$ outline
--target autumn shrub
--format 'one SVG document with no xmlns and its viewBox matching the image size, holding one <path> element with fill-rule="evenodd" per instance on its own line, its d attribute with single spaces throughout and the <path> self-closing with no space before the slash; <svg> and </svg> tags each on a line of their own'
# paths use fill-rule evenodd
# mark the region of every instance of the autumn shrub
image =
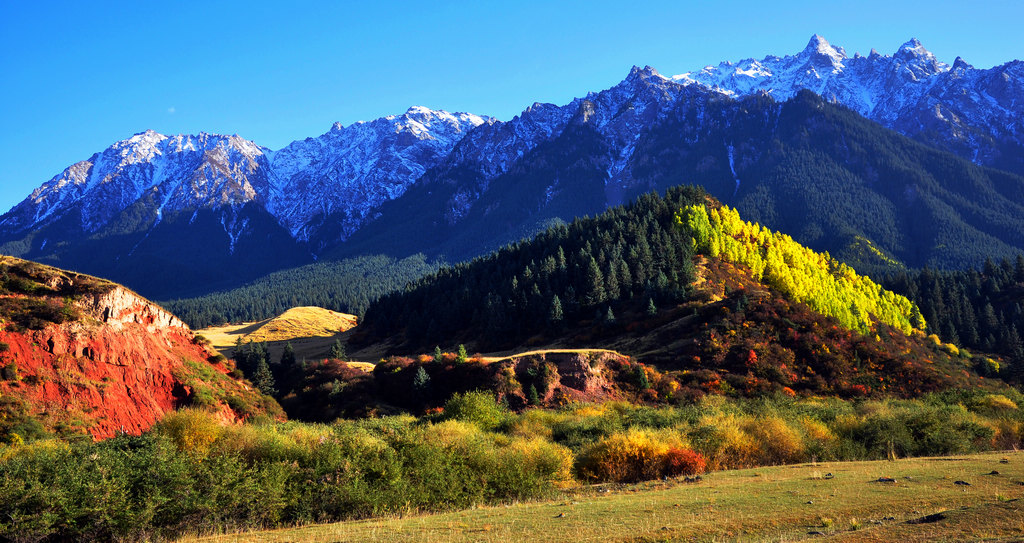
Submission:
<svg viewBox="0 0 1024 543">
<path fill-rule="evenodd" d="M 485 430 L 493 429 L 500 425 L 508 415 L 508 410 L 499 404 L 491 393 L 482 391 L 472 391 L 464 393 L 456 393 L 445 403 L 444 410 L 445 417 L 472 423 Z"/>
<path fill-rule="evenodd" d="M 570 486 L 574 480 L 573 474 L 574 456 L 568 448 L 540 438 L 527 439 L 517 438 L 506 444 L 500 444 L 497 455 L 497 463 L 498 469 L 490 483 L 494 486 L 494 491 L 503 501 L 524 499 L 534 496 L 542 495 L 552 488 Z"/>
<path fill-rule="evenodd" d="M 214 415 L 206 411 L 195 409 L 184 409 L 169 414 L 155 426 L 154 431 L 169 438 L 179 450 L 197 458 L 203 458 L 208 455 L 212 446 L 222 432 L 223 428 Z"/>
<path fill-rule="evenodd" d="M 839 439 L 835 432 L 822 421 L 812 417 L 804 415 L 797 423 L 804 437 L 804 446 L 809 460 L 835 460 L 839 459 L 838 443 Z"/>
<path fill-rule="evenodd" d="M 667 450 L 663 457 L 663 474 L 667 476 L 691 476 L 705 472 L 707 462 L 703 455 L 692 450 L 674 447 Z"/>
<path fill-rule="evenodd" d="M 1001 414 L 1015 412 L 1018 408 L 1017 403 L 1003 394 L 987 394 L 978 400 L 978 407 L 987 412 L 993 414 Z"/>
<path fill-rule="evenodd" d="M 530 438 L 539 437 L 550 440 L 553 436 L 553 426 L 561 421 L 565 415 L 552 411 L 540 409 L 530 409 L 514 417 L 510 417 L 502 429 L 504 433 L 514 437 Z"/>
<path fill-rule="evenodd" d="M 835 425 L 836 432 L 846 443 L 846 450 L 861 449 L 863 458 L 874 459 L 898 457 L 953 454 L 988 449 L 995 432 L 991 426 L 983 424 L 981 419 L 961 405 L 948 405 L 929 403 L 918 400 L 903 401 L 866 402 L 857 408 L 857 415 L 846 417 Z M 848 452 L 845 456 L 853 456 Z"/>
<path fill-rule="evenodd" d="M 578 472 L 584 480 L 600 482 L 631 482 L 659 478 L 667 474 L 666 460 L 670 450 L 686 448 L 685 440 L 677 433 L 668 431 L 656 432 L 650 431 L 630 430 L 624 433 L 615 434 L 594 444 L 582 453 L 578 465 Z"/>
<path fill-rule="evenodd" d="M 757 452 L 753 455 L 755 465 L 772 465 L 801 462 L 805 460 L 806 448 L 801 434 L 783 418 L 777 415 L 771 415 L 745 419 L 741 423 L 741 430 L 750 437 Z"/>
<path fill-rule="evenodd" d="M 746 432 L 747 425 L 741 415 L 729 413 L 709 415 L 701 419 L 690 432 L 689 436 L 696 450 L 702 453 L 708 460 L 708 468 L 713 469 L 732 469 L 755 466 L 760 456 L 756 440 Z"/>
<path fill-rule="evenodd" d="M 552 438 L 555 442 L 565 445 L 578 454 L 595 442 L 625 430 L 621 417 L 612 410 L 597 410 L 590 408 L 586 408 L 576 411 L 569 411 L 564 413 L 562 418 L 551 425 Z"/>
</svg>

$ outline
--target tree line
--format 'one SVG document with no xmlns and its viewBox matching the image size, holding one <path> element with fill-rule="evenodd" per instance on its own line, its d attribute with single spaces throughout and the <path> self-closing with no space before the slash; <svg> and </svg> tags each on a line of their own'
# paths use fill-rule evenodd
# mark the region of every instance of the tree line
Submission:
<svg viewBox="0 0 1024 543">
<path fill-rule="evenodd" d="M 652 193 L 643 195 L 634 204 L 613 208 L 593 218 L 586 217 L 551 228 L 532 239 L 508 246 L 488 256 L 442 269 L 372 303 L 353 341 L 368 343 L 388 337 L 400 338 L 408 349 L 427 349 L 464 340 L 474 341 L 478 349 L 510 347 L 538 333 L 558 329 L 583 320 L 595 322 L 614 320 L 616 311 L 639 300 L 646 309 L 680 300 L 695 277 L 688 235 L 675 225 L 675 213 L 684 206 L 705 200 L 704 189 L 686 186 L 670 189 L 664 198 Z"/>
</svg>

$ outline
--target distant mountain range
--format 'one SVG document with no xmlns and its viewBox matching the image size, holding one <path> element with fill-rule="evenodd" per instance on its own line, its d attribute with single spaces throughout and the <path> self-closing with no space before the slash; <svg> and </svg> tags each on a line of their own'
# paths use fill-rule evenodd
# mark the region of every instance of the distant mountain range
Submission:
<svg viewBox="0 0 1024 543">
<path fill-rule="evenodd" d="M 457 260 L 473 256 L 556 223 L 628 201 L 640 193 L 684 183 L 699 184 L 749 217 L 787 232 L 806 244 L 872 268 L 898 261 L 911 266 L 961 267 L 1024 249 L 1024 114 L 1024 62 L 1014 61 L 989 69 L 975 69 L 961 59 L 944 65 L 914 39 L 890 55 L 850 56 L 817 36 L 797 55 L 727 63 L 668 78 L 649 68 L 634 68 L 620 84 L 562 105 L 535 104 L 507 123 L 477 115 L 411 108 L 406 113 L 344 127 L 338 124 L 325 134 L 273 151 L 234 135 L 165 136 L 147 130 L 69 167 L 0 218 L 0 252 L 115 278 L 151 297 L 170 298 L 232 286 L 276 270 L 327 258 L 382 253 L 400 256 L 421 252 Z"/>
</svg>

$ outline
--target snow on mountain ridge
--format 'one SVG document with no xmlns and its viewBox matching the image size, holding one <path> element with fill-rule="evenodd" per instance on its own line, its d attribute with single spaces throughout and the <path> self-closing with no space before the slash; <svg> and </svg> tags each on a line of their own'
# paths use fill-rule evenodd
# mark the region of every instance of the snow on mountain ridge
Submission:
<svg viewBox="0 0 1024 543">
<path fill-rule="evenodd" d="M 430 166 L 444 156 L 469 131 L 491 119 L 468 113 L 452 113 L 414 106 L 403 114 L 354 123 L 347 128 L 337 122 L 324 136 L 293 142 L 281 150 L 271 151 L 241 137 L 205 133 L 168 136 L 148 129 L 114 144 L 86 160 L 73 165 L 32 192 L 0 221 L 0 227 L 8 231 L 24 231 L 60 219 L 75 208 L 80 212 L 80 226 L 83 232 L 96 232 L 120 212 L 139 201 L 152 198 L 153 226 L 161 222 L 166 212 L 241 205 L 258 199 L 298 240 L 307 241 L 311 222 L 334 213 L 343 213 L 344 232 L 356 229 L 374 207 L 398 196 Z"/>
<path fill-rule="evenodd" d="M 276 179 L 268 209 L 298 240 L 306 241 L 328 216 L 335 215 L 339 221 L 342 240 L 365 222 L 373 210 L 385 201 L 397 198 L 428 169 L 448 155 L 457 142 L 477 126 L 490 122 L 489 118 L 467 113 L 451 113 L 413 105 L 403 115 L 393 115 L 370 121 L 360 121 L 346 127 L 336 122 L 331 130 L 317 138 L 295 141 L 284 148 L 270 153 L 270 162 Z M 321 195 L 314 205 L 309 205 L 310 194 Z"/>
<path fill-rule="evenodd" d="M 891 55 L 849 55 L 816 33 L 798 54 L 727 62 L 667 78 L 650 67 L 634 67 L 620 83 L 603 91 L 591 92 L 564 105 L 535 103 L 507 123 L 468 113 L 451 113 L 414 105 L 403 113 L 345 125 L 336 123 L 323 135 L 293 142 L 275 152 L 239 137 L 206 134 L 167 136 L 148 130 L 115 144 L 55 176 L 0 219 L 0 231 L 19 233 L 55 221 L 78 208 L 84 232 L 95 232 L 124 209 L 141 201 L 160 223 L 166 212 L 230 206 L 232 210 L 251 201 L 260 205 L 299 242 L 308 242 L 311 252 L 346 239 L 376 215 L 382 203 L 401 197 L 414 182 L 443 183 L 455 187 L 445 205 L 445 217 L 452 225 L 464 217 L 494 179 L 512 170 L 530 151 L 571 131 L 597 135 L 601 150 L 607 203 L 618 203 L 632 183 L 631 161 L 639 138 L 676 108 L 694 108 L 694 122 L 705 123 L 704 108 L 709 96 L 745 97 L 764 93 L 781 102 L 805 89 L 844 105 L 885 126 L 951 150 L 980 163 L 993 164 L 1001 158 L 1000 141 L 1020 146 L 1024 137 L 1024 118 L 1018 113 L 1024 100 L 1024 64 L 1018 61 L 980 71 L 958 57 L 951 66 L 941 62 L 916 39 L 908 40 Z M 247 223 L 221 216 L 233 248 Z M 558 179 L 551 180 L 549 199 L 558 192 Z"/>
<path fill-rule="evenodd" d="M 80 225 L 84 232 L 95 232 L 118 213 L 153 191 L 160 204 L 154 211 L 159 222 L 165 210 L 179 210 L 213 206 L 223 203 L 242 203 L 254 199 L 265 183 L 256 179 L 261 163 L 265 163 L 263 148 L 240 137 L 209 134 L 165 136 L 150 129 L 116 143 L 86 160 L 73 165 L 38 188 L 25 200 L 14 207 L 0 223 L 7 230 L 35 228 L 42 223 L 58 219 L 78 205 L 81 214 Z"/>
<path fill-rule="evenodd" d="M 918 98 L 928 90 L 927 84 L 915 88 L 907 82 L 923 82 L 948 71 L 950 66 L 940 62 L 915 38 L 905 43 L 891 56 L 883 56 L 873 49 L 868 57 L 857 55 L 850 59 L 842 47 L 836 47 L 816 33 L 800 53 L 783 57 L 767 56 L 763 59 L 745 59 L 736 63 L 724 62 L 716 66 L 708 66 L 699 71 L 675 75 L 670 78 L 685 85 L 696 84 L 732 96 L 746 96 L 765 91 L 778 100 L 789 99 L 802 89 L 809 89 L 824 97 L 832 97 L 868 117 L 875 115 L 886 116 L 890 111 L 875 112 L 875 107 L 881 104 L 895 105 L 907 102 L 906 97 Z M 901 97 L 894 102 L 885 98 L 895 96 Z"/>
<path fill-rule="evenodd" d="M 673 76 L 672 80 L 688 86 L 695 85 L 732 97 L 742 97 L 765 92 L 780 101 L 790 99 L 803 88 L 853 109 L 864 116 L 911 137 L 918 137 L 980 163 L 992 164 L 1001 160 L 1009 161 L 1005 167 L 1018 168 L 1024 166 L 1006 152 L 1023 145 L 1019 134 L 1024 134 L 1024 116 L 1019 115 L 1019 105 L 1024 96 L 1022 77 L 1015 61 L 988 69 L 977 69 L 958 57 L 952 66 L 940 61 L 915 38 L 908 40 L 891 55 L 881 55 L 873 48 L 868 56 L 857 54 L 849 58 L 843 48 L 832 45 L 816 34 L 799 54 L 728 62 Z"/>
</svg>

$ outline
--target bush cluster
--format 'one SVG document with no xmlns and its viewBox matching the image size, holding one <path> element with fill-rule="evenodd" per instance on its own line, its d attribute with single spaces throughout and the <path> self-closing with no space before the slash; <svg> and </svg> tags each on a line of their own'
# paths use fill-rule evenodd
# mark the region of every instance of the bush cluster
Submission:
<svg viewBox="0 0 1024 543">
<path fill-rule="evenodd" d="M 54 439 L 0 448 L 0 540 L 13 538 L 71 540 L 137 540 L 165 538 L 212 529 L 243 529 L 429 510 L 440 510 L 539 497 L 570 480 L 574 457 L 567 448 L 543 439 L 505 436 L 484 431 L 472 423 L 450 420 L 434 424 L 406 416 L 322 425 L 293 423 L 221 426 L 212 414 L 192 409 L 172 414 L 144 436 L 122 436 L 99 443 L 68 444 Z"/>
<path fill-rule="evenodd" d="M 928 395 L 916 400 L 851 400 L 781 396 L 744 399 L 707 396 L 688 406 L 652 407 L 620 402 L 568 405 L 559 409 L 532 409 L 514 414 L 485 392 L 456 393 L 440 410 L 420 418 L 404 415 L 325 424 L 258 422 L 224 427 L 208 411 L 186 410 L 170 415 L 143 436 L 122 436 L 99 443 L 73 443 L 42 439 L 9 424 L 17 418 L 11 409 L 4 410 L 7 444 L 0 445 L 0 540 L 162 539 L 205 530 L 235 530 L 455 508 L 536 498 L 578 482 L 628 482 L 695 474 L 710 470 L 824 460 L 852 460 L 963 453 L 1024 446 L 1024 416 L 1018 408 L 1024 397 L 1009 388 L 1002 393 L 957 391 Z"/>
</svg>

